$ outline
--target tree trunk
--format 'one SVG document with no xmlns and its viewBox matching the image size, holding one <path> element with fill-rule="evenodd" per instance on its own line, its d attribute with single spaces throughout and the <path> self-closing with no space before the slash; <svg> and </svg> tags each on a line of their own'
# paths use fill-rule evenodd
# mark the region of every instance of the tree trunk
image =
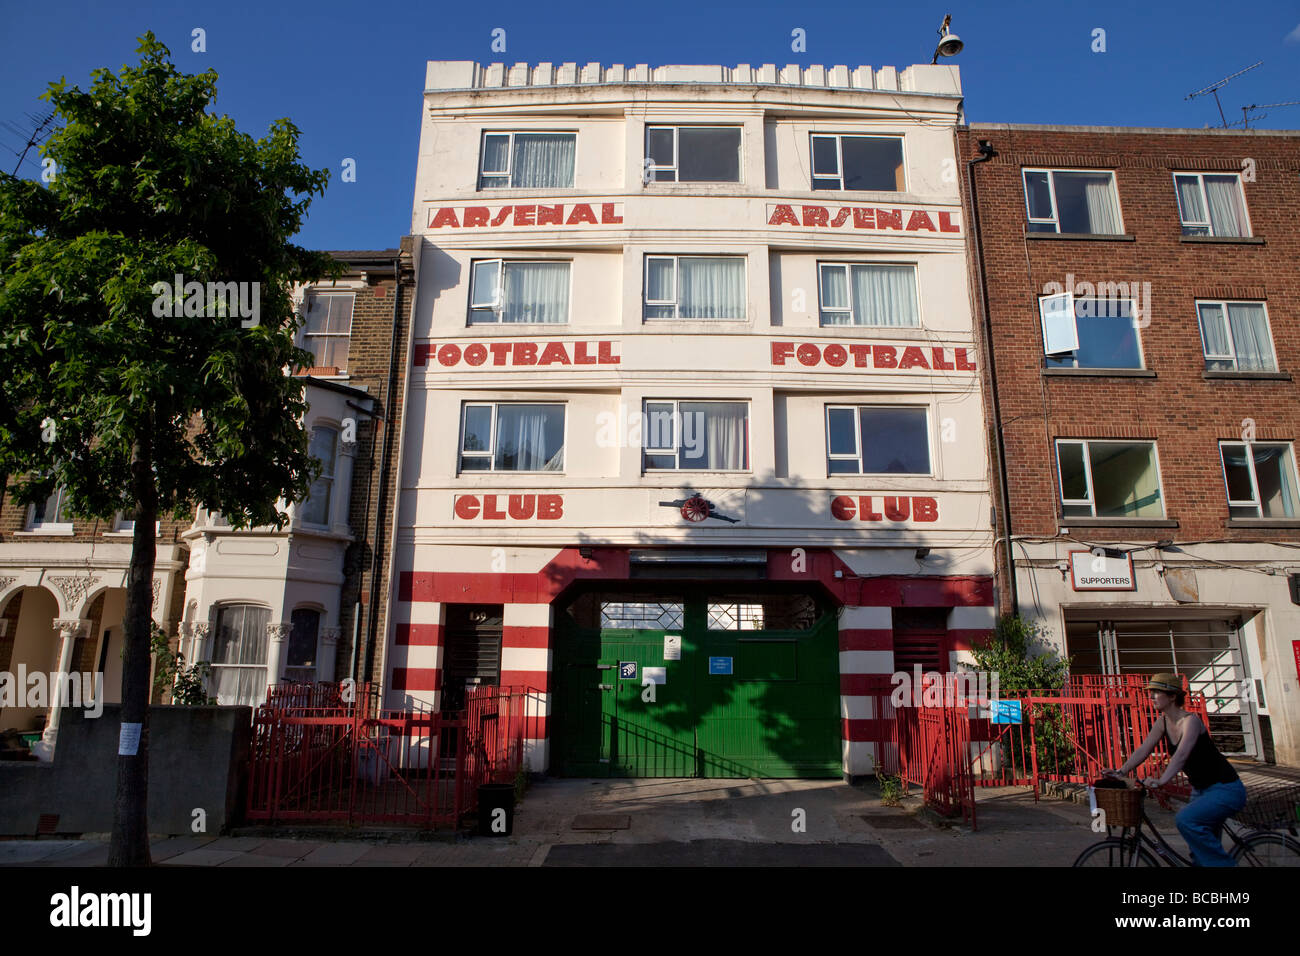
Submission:
<svg viewBox="0 0 1300 956">
<path fill-rule="evenodd" d="M 108 861 L 109 866 L 146 866 L 151 864 L 147 816 L 148 754 L 148 712 L 150 700 L 151 636 L 157 507 L 157 491 L 152 466 L 151 422 L 147 417 L 133 449 L 132 468 L 133 489 L 137 502 L 124 622 L 124 654 L 122 678 L 121 730 L 113 824 Z M 131 746 L 136 738 L 139 746 Z"/>
</svg>

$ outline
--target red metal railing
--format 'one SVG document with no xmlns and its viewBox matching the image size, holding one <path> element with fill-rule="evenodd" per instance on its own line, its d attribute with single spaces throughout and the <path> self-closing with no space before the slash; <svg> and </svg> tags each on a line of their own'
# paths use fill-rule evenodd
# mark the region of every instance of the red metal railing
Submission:
<svg viewBox="0 0 1300 956">
<path fill-rule="evenodd" d="M 376 689 L 363 683 L 344 696 L 337 685 L 275 687 L 255 713 L 247 807 L 247 818 L 253 821 L 415 825 L 425 827 L 452 826 L 477 808 L 477 785 L 491 781 L 513 781 L 522 764 L 529 727 L 540 719 L 535 695 L 524 688 L 480 688 L 471 693 L 466 712 L 447 715 L 417 706 L 399 710 L 378 709 Z M 441 752 L 451 742 L 452 754 Z"/>
<path fill-rule="evenodd" d="M 1044 781 L 1087 783 L 1099 776 L 1104 768 L 1120 767 L 1142 743 L 1158 718 L 1141 674 L 1071 677 L 1064 688 L 1000 692 L 998 708 L 959 692 L 942 704 L 917 704 L 909 699 L 896 706 L 890 679 L 884 676 L 870 683 L 866 695 L 871 718 L 867 723 L 879 773 L 899 776 L 904 783 L 921 787 L 926 804 L 943 814 L 962 817 L 975 827 L 974 787 L 1031 786 L 1037 799 Z M 1161 776 L 1171 755 L 1162 741 L 1137 770 L 1139 776 Z M 1201 694 L 1188 694 L 1185 709 L 1207 722 L 1206 702 Z M 1191 791 L 1184 775 L 1178 774 L 1169 789 Z"/>
</svg>

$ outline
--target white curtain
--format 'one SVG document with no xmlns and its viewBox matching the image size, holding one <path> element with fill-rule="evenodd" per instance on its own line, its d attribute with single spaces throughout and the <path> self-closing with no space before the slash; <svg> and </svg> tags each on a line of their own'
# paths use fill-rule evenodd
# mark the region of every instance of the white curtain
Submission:
<svg viewBox="0 0 1300 956">
<path fill-rule="evenodd" d="M 1265 314 L 1262 305 L 1251 303 L 1230 303 L 1227 308 L 1237 360 L 1237 369 L 1244 371 L 1276 371 Z"/>
<path fill-rule="evenodd" d="M 223 607 L 218 616 L 210 657 L 212 667 L 207 691 L 223 705 L 239 704 L 255 706 L 264 702 L 268 683 L 266 664 L 267 638 L 266 629 L 270 616 L 270 609 L 243 605 Z"/>
<path fill-rule="evenodd" d="M 1286 446 L 1271 446 L 1261 449 L 1255 448 L 1256 471 L 1260 486 L 1260 497 L 1264 517 L 1295 518 L 1296 504 L 1296 493 L 1290 447 Z"/>
<path fill-rule="evenodd" d="M 566 262 L 519 262 L 505 264 L 505 281 L 504 300 L 501 321 L 505 323 L 537 323 L 560 324 L 567 323 L 569 316 L 569 288 L 570 264 Z"/>
<path fill-rule="evenodd" d="M 682 418 L 682 434 L 681 469 L 742 470 L 748 467 L 746 449 L 748 407 L 746 403 L 704 402 L 681 402 L 680 407 Z"/>
<path fill-rule="evenodd" d="M 745 275 L 744 259 L 739 257 L 690 257 L 678 259 L 678 285 L 679 319 L 721 319 L 744 318 L 746 314 Z"/>
<path fill-rule="evenodd" d="M 1224 320 L 1222 307 L 1218 305 L 1204 305 L 1199 308 L 1200 326 L 1208 369 L 1231 369 L 1233 364 L 1229 361 L 1211 359 L 1210 356 L 1222 356 L 1231 354 L 1231 347 L 1227 333 L 1227 327 Z"/>
<path fill-rule="evenodd" d="M 534 405 L 502 405 L 498 407 L 497 432 L 496 469 L 519 471 L 561 471 L 563 467 L 563 411 L 554 406 Z"/>
<path fill-rule="evenodd" d="M 1084 197 L 1088 213 L 1090 232 L 1094 234 L 1117 234 L 1119 230 L 1119 217 L 1112 187 L 1112 178 L 1108 175 L 1089 175 L 1084 181 Z"/>
<path fill-rule="evenodd" d="M 899 327 L 920 327 L 916 294 L 916 278 L 914 267 L 902 265 L 854 265 L 851 270 L 855 308 L 854 324 L 868 326 Z"/>
<path fill-rule="evenodd" d="M 573 182 L 576 136 L 572 134 L 534 133 L 517 133 L 514 138 L 514 148 L 511 186 L 517 188 L 572 188 Z"/>
<path fill-rule="evenodd" d="M 1203 223 L 1208 220 L 1205 212 L 1199 178 L 1194 176 L 1178 176 L 1176 180 L 1177 193 L 1180 207 L 1181 217 L 1184 223 Z M 1197 234 L 1204 234 L 1204 227 L 1188 226 L 1187 229 L 1197 229 Z"/>
<path fill-rule="evenodd" d="M 1205 175 L 1204 180 L 1209 210 L 1209 218 L 1214 236 L 1242 237 L 1247 235 L 1247 224 L 1245 210 L 1241 200 L 1240 190 L 1236 176 L 1217 176 Z"/>
</svg>

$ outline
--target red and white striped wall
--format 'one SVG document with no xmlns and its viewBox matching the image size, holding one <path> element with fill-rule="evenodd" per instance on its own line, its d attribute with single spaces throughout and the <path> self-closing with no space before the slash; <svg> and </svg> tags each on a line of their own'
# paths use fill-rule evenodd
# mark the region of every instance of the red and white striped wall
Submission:
<svg viewBox="0 0 1300 956">
<path fill-rule="evenodd" d="M 617 585 L 629 578 L 626 548 L 594 548 L 586 559 L 574 547 L 533 556 L 542 567 L 534 572 L 405 571 L 400 574 L 391 644 L 387 654 L 387 707 L 400 708 L 416 703 L 437 708 L 445 603 L 500 604 L 504 607 L 501 685 L 532 688 L 537 730 L 527 744 L 527 769 L 540 772 L 549 768 L 549 722 L 551 702 L 553 601 L 578 577 Z M 769 553 L 768 579 L 822 584 L 842 605 L 838 632 L 844 773 L 854 776 L 873 773 L 879 731 L 866 686 L 894 673 L 893 610 L 899 607 L 948 608 L 947 652 L 952 664 L 995 624 L 991 576 L 859 576 L 835 552 L 810 550 L 798 570 L 792 569 L 788 550 Z"/>
</svg>

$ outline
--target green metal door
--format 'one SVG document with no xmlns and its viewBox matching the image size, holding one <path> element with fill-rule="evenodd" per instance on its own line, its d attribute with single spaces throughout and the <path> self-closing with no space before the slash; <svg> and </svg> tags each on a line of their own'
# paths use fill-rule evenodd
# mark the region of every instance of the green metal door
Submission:
<svg viewBox="0 0 1300 956">
<path fill-rule="evenodd" d="M 733 595 L 698 592 L 684 595 L 654 595 L 636 602 L 624 594 L 586 596 L 582 615 L 558 614 L 556 668 L 558 682 L 554 720 L 555 773 L 573 776 L 680 777 L 838 777 L 842 771 L 836 617 L 804 595 Z"/>
</svg>

